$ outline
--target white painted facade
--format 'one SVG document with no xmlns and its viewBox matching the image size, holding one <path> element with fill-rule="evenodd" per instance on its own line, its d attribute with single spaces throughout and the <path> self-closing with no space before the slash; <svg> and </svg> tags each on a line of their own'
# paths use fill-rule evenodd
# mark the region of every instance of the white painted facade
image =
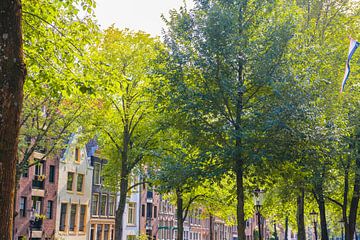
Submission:
<svg viewBox="0 0 360 240">
<path fill-rule="evenodd" d="M 56 239 L 77 240 L 86 240 L 90 230 L 90 210 L 92 183 L 93 169 L 90 165 L 89 160 L 86 153 L 86 149 L 84 145 L 79 145 L 75 134 L 73 135 L 70 140 L 65 152 L 59 163 L 59 172 L 57 206 L 56 215 Z"/>
</svg>

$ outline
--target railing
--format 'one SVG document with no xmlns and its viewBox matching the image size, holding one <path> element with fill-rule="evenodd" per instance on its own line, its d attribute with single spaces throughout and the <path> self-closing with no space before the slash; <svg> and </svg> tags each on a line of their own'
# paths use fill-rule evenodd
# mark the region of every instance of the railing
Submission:
<svg viewBox="0 0 360 240">
<path fill-rule="evenodd" d="M 35 176 L 33 180 L 32 181 L 32 187 L 35 189 L 44 189 L 44 179 L 39 178 L 39 176 Z"/>
<path fill-rule="evenodd" d="M 35 231 L 41 231 L 42 229 L 43 220 L 41 219 L 35 219 L 33 223 L 32 224 L 32 230 Z"/>
</svg>

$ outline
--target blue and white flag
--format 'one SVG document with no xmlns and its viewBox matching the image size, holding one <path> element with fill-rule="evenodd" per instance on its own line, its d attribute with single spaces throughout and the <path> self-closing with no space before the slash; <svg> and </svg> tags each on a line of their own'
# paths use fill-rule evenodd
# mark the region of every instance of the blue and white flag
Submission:
<svg viewBox="0 0 360 240">
<path fill-rule="evenodd" d="M 345 74 L 344 79 L 343 79 L 340 92 L 342 92 L 344 89 L 344 87 L 349 76 L 350 72 L 350 61 L 354 53 L 358 47 L 359 47 L 360 43 L 355 40 L 351 38 L 350 39 L 350 44 L 348 56 L 346 63 Z"/>
</svg>

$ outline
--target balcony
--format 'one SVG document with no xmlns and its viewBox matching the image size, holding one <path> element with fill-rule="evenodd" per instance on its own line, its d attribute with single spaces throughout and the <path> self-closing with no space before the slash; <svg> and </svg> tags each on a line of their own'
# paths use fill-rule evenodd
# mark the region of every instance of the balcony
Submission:
<svg viewBox="0 0 360 240">
<path fill-rule="evenodd" d="M 33 180 L 32 181 L 32 188 L 35 189 L 44 189 L 44 185 L 45 177 L 42 175 L 35 175 Z"/>
<path fill-rule="evenodd" d="M 45 193 L 44 187 L 45 183 L 44 176 L 42 175 L 36 175 L 32 181 L 32 196 L 44 197 Z"/>
<path fill-rule="evenodd" d="M 34 223 L 30 223 L 32 227 L 32 230 L 35 231 L 40 231 L 42 230 L 43 220 L 41 219 L 36 219 L 32 222 Z"/>
</svg>

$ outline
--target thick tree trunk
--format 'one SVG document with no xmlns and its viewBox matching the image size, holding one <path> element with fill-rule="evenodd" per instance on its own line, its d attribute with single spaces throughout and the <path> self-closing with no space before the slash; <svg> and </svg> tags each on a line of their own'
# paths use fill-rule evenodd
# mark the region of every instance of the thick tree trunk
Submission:
<svg viewBox="0 0 360 240">
<path fill-rule="evenodd" d="M 177 235 L 177 240 L 183 240 L 183 231 L 184 233 L 183 226 L 184 221 L 183 216 L 183 205 L 182 192 L 178 189 L 176 190 L 177 202 L 177 230 L 178 228 Z"/>
<path fill-rule="evenodd" d="M 325 203 L 322 193 L 319 197 L 318 195 L 317 203 L 318 203 L 320 219 L 321 233 L 321 239 L 324 240 L 329 240 L 327 228 L 326 214 L 325 207 Z"/>
<path fill-rule="evenodd" d="M 13 223 L 15 183 L 16 166 L 17 158 L 16 159 L 20 117 L 23 95 L 23 85 L 26 72 L 23 57 L 22 39 L 21 16 L 21 0 L 1 0 L 0 3 L 0 214 L 0 240 L 11 240 Z"/>
<path fill-rule="evenodd" d="M 116 213 L 115 230 L 115 240 L 122 240 L 123 230 L 123 225 L 124 225 L 123 221 L 124 219 L 123 218 L 126 205 L 127 192 L 128 186 L 128 181 L 127 177 L 123 178 L 122 177 L 120 184 L 120 199 Z"/>
<path fill-rule="evenodd" d="M 209 235 L 210 239 L 208 240 L 214 240 L 214 218 L 212 214 L 210 214 L 209 217 L 209 226 L 210 224 L 209 229 Z"/>
<path fill-rule="evenodd" d="M 297 240 L 306 240 L 305 228 L 304 219 L 304 204 L 305 196 L 304 189 L 302 189 L 300 194 L 297 198 L 297 218 L 298 236 Z"/>
</svg>

